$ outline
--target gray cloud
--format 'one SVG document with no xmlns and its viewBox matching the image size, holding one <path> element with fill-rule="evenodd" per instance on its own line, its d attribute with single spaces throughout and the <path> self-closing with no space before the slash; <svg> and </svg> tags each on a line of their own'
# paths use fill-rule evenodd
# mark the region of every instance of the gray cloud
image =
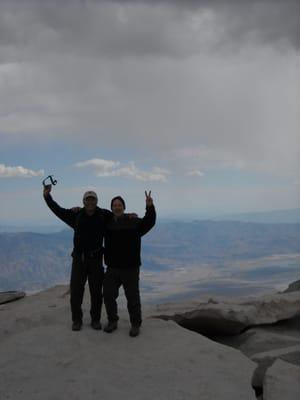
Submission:
<svg viewBox="0 0 300 400">
<path fill-rule="evenodd" d="M 127 165 L 121 166 L 119 161 L 106 160 L 102 159 L 93 159 L 80 162 L 76 163 L 75 166 L 79 168 L 88 167 L 93 169 L 97 177 L 123 177 L 135 179 L 139 181 L 150 181 L 165 182 L 167 181 L 167 177 L 170 173 L 168 170 L 157 167 L 153 167 L 150 171 L 144 171 L 136 167 L 135 163 L 131 162 Z"/>
<path fill-rule="evenodd" d="M 115 44 L 120 53 L 124 46 L 129 51 L 145 51 L 151 53 L 165 51 L 169 48 L 170 54 L 177 54 L 178 46 L 182 45 L 181 51 L 185 54 L 189 52 L 196 52 L 203 49 L 204 44 L 198 35 L 204 35 L 206 40 L 210 39 L 211 44 L 224 44 L 229 39 L 233 42 L 242 45 L 244 41 L 254 41 L 272 44 L 283 41 L 298 48 L 300 43 L 300 3 L 296 0 L 289 0 L 285 1 L 279 0 L 192 0 L 127 0 L 111 1 L 80 1 L 83 10 L 85 5 L 117 5 L 109 22 L 116 33 L 121 34 Z M 180 19 L 182 30 L 176 26 Z M 176 47 L 172 39 L 176 40 Z M 164 40 L 157 41 L 158 37 Z M 209 27 L 210 22 L 213 28 Z M 127 46 L 132 44 L 132 48 Z M 117 41 L 120 46 L 118 49 Z"/>
<path fill-rule="evenodd" d="M 183 161 L 189 170 L 204 170 L 214 164 L 251 168 L 256 167 L 272 171 L 281 159 L 284 165 L 277 169 L 292 171 L 299 167 L 299 79 L 300 55 L 297 49 L 299 36 L 299 1 L 293 1 L 146 1 L 23 1 L 12 0 L 0 2 L 0 123 L 2 135 L 48 135 L 60 137 L 71 135 L 84 141 L 88 135 L 95 144 L 129 147 L 138 153 L 177 163 L 181 169 Z M 204 146 L 207 150 L 201 157 L 173 159 L 173 149 Z"/>
<path fill-rule="evenodd" d="M 143 55 L 182 58 L 189 57 L 211 49 L 226 51 L 236 51 L 246 45 L 253 44 L 280 46 L 288 45 L 299 49 L 300 39 L 300 4 L 297 0 L 212 1 L 205 0 L 195 1 L 123 1 L 67 1 L 61 2 L 49 0 L 41 1 L 29 0 L 25 2 L 12 0 L 0 3 L 0 37 L 1 55 L 0 62 L 35 59 L 41 57 L 68 53 L 91 58 L 138 56 Z"/>
</svg>

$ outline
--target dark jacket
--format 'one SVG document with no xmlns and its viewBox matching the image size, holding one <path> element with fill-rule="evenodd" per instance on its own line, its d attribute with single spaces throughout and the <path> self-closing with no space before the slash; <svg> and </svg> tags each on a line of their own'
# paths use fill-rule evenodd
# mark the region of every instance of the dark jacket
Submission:
<svg viewBox="0 0 300 400">
<path fill-rule="evenodd" d="M 94 251 L 102 250 L 103 240 L 106 224 L 112 217 L 112 213 L 108 210 L 97 207 L 95 213 L 91 216 L 87 215 L 83 207 L 78 213 L 74 213 L 71 209 L 67 209 L 60 207 L 52 198 L 49 194 L 45 200 L 45 201 L 54 214 L 72 228 L 74 229 L 74 235 L 73 239 L 74 251 L 76 253 L 84 253 L 88 254 Z"/>
<path fill-rule="evenodd" d="M 124 215 L 118 218 L 114 217 L 107 223 L 105 234 L 105 246 L 104 257 L 105 263 L 108 267 L 117 268 L 133 268 L 141 266 L 141 259 L 140 255 L 141 251 L 141 237 L 145 234 L 155 225 L 156 217 L 155 206 L 150 207 L 146 208 L 146 212 L 143 218 L 131 218 L 127 215 Z"/>
</svg>

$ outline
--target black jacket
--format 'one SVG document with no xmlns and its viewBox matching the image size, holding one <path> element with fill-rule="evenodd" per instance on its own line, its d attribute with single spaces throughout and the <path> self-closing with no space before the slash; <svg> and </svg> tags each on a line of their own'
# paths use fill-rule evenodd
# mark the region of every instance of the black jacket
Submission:
<svg viewBox="0 0 300 400">
<path fill-rule="evenodd" d="M 97 207 L 95 213 L 91 216 L 87 215 L 84 209 L 81 209 L 78 213 L 74 213 L 71 209 L 67 209 L 60 207 L 52 198 L 49 194 L 45 199 L 48 206 L 54 214 L 72 228 L 74 229 L 74 235 L 73 239 L 74 251 L 77 253 L 88 253 L 93 251 L 102 250 L 103 238 L 106 224 L 112 217 L 112 213 L 108 210 Z"/>
<path fill-rule="evenodd" d="M 141 237 L 149 231 L 155 224 L 156 218 L 156 214 L 154 206 L 146 208 L 146 212 L 144 218 L 131 218 L 127 215 L 124 215 L 118 218 L 114 217 L 110 220 L 106 226 L 105 237 L 105 244 L 104 257 L 105 263 L 108 267 L 117 268 L 133 268 L 141 265 L 141 259 L 140 255 L 141 251 Z"/>
</svg>

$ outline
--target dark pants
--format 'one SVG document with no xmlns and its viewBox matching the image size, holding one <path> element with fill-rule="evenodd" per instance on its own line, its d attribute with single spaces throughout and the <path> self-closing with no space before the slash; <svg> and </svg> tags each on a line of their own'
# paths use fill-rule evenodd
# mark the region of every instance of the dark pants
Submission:
<svg viewBox="0 0 300 400">
<path fill-rule="evenodd" d="M 140 326 L 142 322 L 140 294 L 139 289 L 139 277 L 140 267 L 127 269 L 117 268 L 107 268 L 104 280 L 103 289 L 104 299 L 107 315 L 109 321 L 118 321 L 117 301 L 120 286 L 123 285 L 124 290 L 127 301 L 127 307 L 132 325 Z"/>
<path fill-rule="evenodd" d="M 86 281 L 88 280 L 90 295 L 91 306 L 90 311 L 91 319 L 96 322 L 100 321 L 102 304 L 103 300 L 102 294 L 102 290 L 104 275 L 104 270 L 102 264 L 102 258 L 98 256 L 94 258 L 85 258 L 80 255 L 73 255 L 73 259 L 71 275 L 70 290 L 71 297 L 70 299 L 73 323 L 75 321 L 82 321 L 82 305 Z"/>
</svg>

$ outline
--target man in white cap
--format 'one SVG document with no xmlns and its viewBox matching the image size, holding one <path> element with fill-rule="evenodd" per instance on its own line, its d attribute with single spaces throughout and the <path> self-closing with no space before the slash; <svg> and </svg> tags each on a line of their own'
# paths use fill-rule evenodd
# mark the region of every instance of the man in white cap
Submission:
<svg viewBox="0 0 300 400">
<path fill-rule="evenodd" d="M 52 188 L 51 184 L 44 187 L 43 196 L 48 206 L 54 214 L 72 228 L 74 229 L 73 245 L 74 245 L 72 256 L 73 258 L 70 285 L 70 298 L 72 317 L 72 331 L 79 331 L 82 326 L 82 306 L 85 284 L 88 279 L 91 303 L 90 313 L 91 317 L 91 327 L 97 330 L 101 330 L 101 325 L 100 321 L 103 298 L 102 297 L 102 288 L 104 276 L 104 271 L 102 259 L 103 253 L 103 249 L 102 245 L 105 227 L 107 223 L 112 217 L 112 213 L 108 210 L 97 207 L 98 200 L 97 195 L 94 191 L 89 191 L 83 194 L 83 207 L 77 214 L 71 209 L 66 209 L 61 207 L 55 202 L 50 194 Z"/>
</svg>

